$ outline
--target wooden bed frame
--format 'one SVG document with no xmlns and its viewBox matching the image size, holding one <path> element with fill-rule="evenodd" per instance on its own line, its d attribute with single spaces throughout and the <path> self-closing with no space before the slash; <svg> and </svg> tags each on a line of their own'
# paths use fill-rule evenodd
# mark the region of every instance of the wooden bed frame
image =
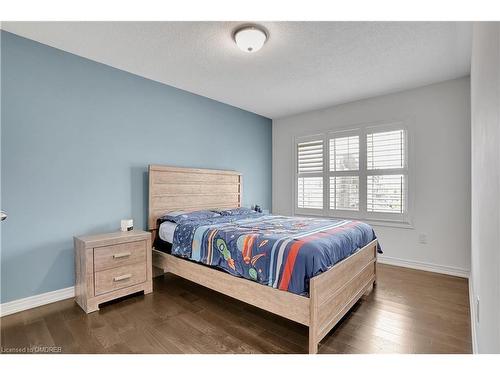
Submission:
<svg viewBox="0 0 500 375">
<path fill-rule="evenodd" d="M 351 256 L 338 263 L 329 270 L 311 279 L 309 297 L 302 296 L 270 287 L 245 279 L 236 277 L 224 272 L 161 252 L 153 249 L 153 265 L 166 273 L 169 272 L 206 287 L 309 327 L 309 354 L 317 353 L 319 343 L 325 336 L 363 295 L 370 292 L 376 281 L 377 241 L 374 240 Z M 242 188 L 242 175 L 234 171 L 182 168 L 156 165 L 149 165 L 149 202 L 148 225 L 154 238 L 157 234 L 157 219 L 167 212 L 178 210 L 194 210 L 216 208 L 233 208 L 241 206 Z"/>
</svg>

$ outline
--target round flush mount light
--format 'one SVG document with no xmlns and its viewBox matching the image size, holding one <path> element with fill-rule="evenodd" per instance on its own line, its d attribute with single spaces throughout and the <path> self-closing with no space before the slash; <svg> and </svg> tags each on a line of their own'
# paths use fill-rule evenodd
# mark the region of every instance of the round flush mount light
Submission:
<svg viewBox="0 0 500 375">
<path fill-rule="evenodd" d="M 248 53 L 252 53 L 256 52 L 261 49 L 267 40 L 268 36 L 267 32 L 261 27 L 256 25 L 251 25 L 249 26 L 245 26 L 238 29 L 234 32 L 234 38 L 235 42 L 239 48 L 243 51 Z"/>
</svg>

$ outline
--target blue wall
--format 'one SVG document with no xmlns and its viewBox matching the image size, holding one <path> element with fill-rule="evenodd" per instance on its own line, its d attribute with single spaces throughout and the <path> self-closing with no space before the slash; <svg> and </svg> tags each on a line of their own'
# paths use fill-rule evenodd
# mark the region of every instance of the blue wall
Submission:
<svg viewBox="0 0 500 375">
<path fill-rule="evenodd" d="M 271 120 L 218 102 L 124 72 L 5 32 L 1 32 L 1 195 L 2 208 L 10 214 L 8 220 L 2 223 L 1 258 L 1 303 L 74 285 L 74 261 L 72 236 L 76 235 L 117 230 L 121 218 L 133 217 L 137 228 L 146 228 L 147 202 L 147 164 L 158 164 L 238 170 L 244 175 L 244 204 L 260 203 L 265 209 L 271 207 Z"/>
</svg>

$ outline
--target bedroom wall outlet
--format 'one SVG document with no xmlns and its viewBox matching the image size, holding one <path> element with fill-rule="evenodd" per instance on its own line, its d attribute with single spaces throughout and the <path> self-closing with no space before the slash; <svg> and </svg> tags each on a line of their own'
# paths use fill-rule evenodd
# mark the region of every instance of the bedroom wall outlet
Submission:
<svg viewBox="0 0 500 375">
<path fill-rule="evenodd" d="M 420 244 L 427 244 L 427 235 L 424 233 L 420 233 L 419 236 L 418 240 Z"/>
</svg>

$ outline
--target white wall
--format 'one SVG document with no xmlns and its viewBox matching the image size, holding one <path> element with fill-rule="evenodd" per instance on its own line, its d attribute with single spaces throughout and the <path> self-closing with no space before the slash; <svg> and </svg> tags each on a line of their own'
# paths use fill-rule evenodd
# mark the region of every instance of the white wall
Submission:
<svg viewBox="0 0 500 375">
<path fill-rule="evenodd" d="M 413 230 L 383 226 L 374 226 L 383 248 L 386 261 L 461 275 L 467 275 L 470 267 L 470 96 L 469 77 L 407 91 L 368 99 L 301 114 L 273 121 L 273 213 L 293 215 L 293 201 L 294 173 L 293 169 L 294 151 L 293 142 L 295 136 L 352 125 L 404 119 L 408 127 L 413 147 L 413 154 L 414 190 Z M 419 244 L 419 234 L 427 234 L 427 244 Z"/>
<path fill-rule="evenodd" d="M 472 190 L 471 209 L 471 263 L 472 267 L 471 272 L 473 317 L 476 347 L 476 351 L 482 353 L 500 353 L 500 206 L 499 202 L 500 190 L 500 49 L 500 23 L 478 23 L 474 25 L 471 76 L 471 186 Z M 479 312 L 476 305 L 476 298 L 479 298 Z"/>
</svg>

